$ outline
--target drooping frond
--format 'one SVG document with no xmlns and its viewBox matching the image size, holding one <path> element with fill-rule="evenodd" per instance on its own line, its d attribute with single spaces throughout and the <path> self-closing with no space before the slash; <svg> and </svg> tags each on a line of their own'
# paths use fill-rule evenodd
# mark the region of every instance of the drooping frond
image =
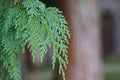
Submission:
<svg viewBox="0 0 120 80">
<path fill-rule="evenodd" d="M 25 46 L 27 45 L 31 52 L 33 61 L 34 63 L 36 52 L 37 51 L 39 51 L 41 61 L 41 63 L 47 51 L 47 48 L 48 46 L 53 48 L 52 62 L 53 68 L 54 69 L 57 59 L 59 63 L 59 73 L 62 74 L 64 80 L 65 80 L 65 76 L 64 69 L 66 69 L 66 65 L 68 64 L 67 48 L 68 48 L 66 44 L 68 44 L 68 38 L 70 38 L 70 34 L 67 25 L 67 23 L 61 11 L 54 7 L 47 7 L 46 9 L 45 4 L 44 4 L 38 0 L 10 0 L 9 2 L 10 6 L 8 6 L 5 4 L 7 3 L 3 3 L 3 1 L 8 1 L 4 0 L 0 1 L 0 8 L 1 6 L 4 7 L 0 9 L 0 29 L 1 33 L 0 34 L 2 37 L 0 40 L 0 49 L 1 47 L 0 56 L 0 61 L 7 72 L 11 80 L 21 80 L 20 63 L 19 54 L 21 49 L 23 54 L 24 52 L 25 54 Z M 5 7 L 2 5 L 6 5 Z M 2 13 L 4 12 L 5 14 Z"/>
</svg>

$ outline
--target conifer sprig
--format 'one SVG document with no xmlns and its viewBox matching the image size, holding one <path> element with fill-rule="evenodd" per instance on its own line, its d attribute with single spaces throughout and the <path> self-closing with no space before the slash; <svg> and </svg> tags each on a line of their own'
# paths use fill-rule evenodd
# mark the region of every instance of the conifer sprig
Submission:
<svg viewBox="0 0 120 80">
<path fill-rule="evenodd" d="M 37 51 L 39 51 L 41 61 L 41 63 L 47 51 L 47 48 L 48 46 L 53 48 L 52 62 L 53 68 L 54 69 L 57 59 L 59 63 L 59 74 L 62 74 L 64 80 L 65 80 L 65 77 L 64 68 L 65 70 L 68 63 L 67 48 L 68 48 L 66 44 L 68 44 L 68 38 L 70 38 L 70 34 L 67 25 L 67 23 L 64 16 L 62 15 L 62 11 L 59 11 L 57 8 L 53 7 L 48 7 L 46 8 L 45 4 L 38 0 L 0 0 L 0 37 L 1 35 L 0 42 L 0 63 L 1 63 L 3 68 L 7 71 L 7 74 L 9 78 L 9 80 L 21 80 L 20 64 L 19 53 L 22 48 L 22 53 L 25 53 L 25 46 L 27 45 L 31 52 L 33 61 L 34 63 L 36 52 Z"/>
</svg>

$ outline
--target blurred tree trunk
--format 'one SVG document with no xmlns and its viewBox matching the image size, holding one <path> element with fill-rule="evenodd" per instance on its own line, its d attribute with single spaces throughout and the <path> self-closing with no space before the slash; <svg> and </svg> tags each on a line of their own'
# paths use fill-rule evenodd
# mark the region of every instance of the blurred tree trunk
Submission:
<svg viewBox="0 0 120 80">
<path fill-rule="evenodd" d="M 102 72 L 101 55 L 101 39 L 100 34 L 99 17 L 99 11 L 97 7 L 97 3 L 96 0 L 62 0 L 64 1 L 60 3 L 62 4 L 62 9 L 64 9 L 64 12 L 68 21 L 70 28 L 72 36 L 71 41 L 70 39 L 69 50 L 69 60 L 68 69 L 66 71 L 66 76 L 67 80 L 103 80 L 102 77 Z M 59 80 L 58 78 L 57 80 Z"/>
<path fill-rule="evenodd" d="M 21 54 L 20 53 L 21 66 L 21 74 L 22 80 L 28 80 L 28 76 L 27 72 L 26 61 L 25 55 Z"/>
<path fill-rule="evenodd" d="M 109 34 L 112 38 L 112 43 L 113 41 L 112 47 L 113 48 L 108 51 L 112 51 L 108 53 L 112 53 L 112 57 L 118 58 L 117 57 L 119 58 L 120 56 L 120 11 L 119 7 L 120 9 L 119 3 L 120 5 L 120 1 L 118 0 L 114 1 L 116 0 L 99 0 L 100 7 L 101 9 L 101 13 L 104 14 L 106 12 L 110 14 L 110 15 L 107 14 L 107 16 L 110 16 L 112 17 L 112 22 L 108 22 L 108 26 L 107 24 L 108 28 L 106 28 L 105 34 L 108 29 L 109 31 L 109 29 L 112 24 L 112 34 L 109 33 L 108 36 Z M 106 42 L 107 44 L 110 40 L 108 41 L 109 40 L 105 40 L 108 42 Z M 108 47 L 110 47 L 109 44 L 111 44 L 110 42 L 108 45 Z M 104 23 L 106 24 L 105 20 Z"/>
<path fill-rule="evenodd" d="M 28 70 L 32 69 L 33 65 L 32 66 L 32 61 L 29 49 L 26 47 L 25 54 L 22 54 L 22 52 L 20 52 L 21 54 L 20 53 L 21 66 L 21 74 L 22 80 L 28 80 L 29 79 Z"/>
</svg>

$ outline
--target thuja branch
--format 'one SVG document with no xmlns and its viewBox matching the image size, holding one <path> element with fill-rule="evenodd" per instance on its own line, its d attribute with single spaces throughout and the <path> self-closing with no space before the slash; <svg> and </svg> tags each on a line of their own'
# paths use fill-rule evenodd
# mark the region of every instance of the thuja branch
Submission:
<svg viewBox="0 0 120 80">
<path fill-rule="evenodd" d="M 46 7 L 45 4 L 38 0 L 0 0 L 0 36 L 2 36 L 2 38 L 0 38 L 0 62 L 2 65 L 2 66 L 6 72 L 7 76 L 7 80 L 21 80 L 21 74 L 20 69 L 21 65 L 20 64 L 19 53 L 22 48 L 22 53 L 25 53 L 25 46 L 27 45 L 31 52 L 33 61 L 34 63 L 36 52 L 36 50 L 39 51 L 40 56 L 41 60 L 42 61 L 47 51 L 47 48 L 48 46 L 53 48 L 52 62 L 53 68 L 54 69 L 56 62 L 57 59 L 59 63 L 59 73 L 62 74 L 64 80 L 65 80 L 65 76 L 64 69 L 65 69 L 68 62 L 67 57 L 68 59 L 67 52 L 67 48 L 66 42 L 68 45 L 68 39 L 70 38 L 70 34 L 67 25 L 67 23 L 64 16 L 62 15 L 62 11 L 59 11 L 57 8 L 53 7 Z"/>
</svg>

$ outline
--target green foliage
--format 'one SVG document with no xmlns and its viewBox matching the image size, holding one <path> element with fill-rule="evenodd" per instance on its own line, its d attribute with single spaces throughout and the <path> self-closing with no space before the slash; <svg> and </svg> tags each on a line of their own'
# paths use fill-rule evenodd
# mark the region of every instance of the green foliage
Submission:
<svg viewBox="0 0 120 80">
<path fill-rule="evenodd" d="M 50 7 L 46 8 L 46 7 L 41 1 L 37 0 L 0 0 L 0 44 L 0 79 L 5 80 L 21 80 L 21 74 L 20 70 L 21 68 L 19 56 L 21 49 L 23 54 L 24 52 L 25 54 L 25 46 L 27 45 L 31 52 L 33 61 L 34 63 L 36 52 L 37 51 L 39 51 L 41 61 L 41 63 L 47 50 L 47 47 L 52 47 L 53 49 L 52 61 L 53 69 L 54 69 L 56 61 L 58 60 L 59 64 L 59 72 L 63 77 L 64 80 L 65 80 L 65 76 L 64 69 L 65 69 L 67 64 L 68 64 L 67 48 L 69 48 L 65 45 L 68 44 L 68 38 L 70 38 L 69 29 L 68 31 L 67 23 L 61 11 L 54 7 Z M 2 75 L 7 75 L 4 79 L 2 76 Z M 5 74 L 2 73 L 4 72 Z"/>
</svg>

